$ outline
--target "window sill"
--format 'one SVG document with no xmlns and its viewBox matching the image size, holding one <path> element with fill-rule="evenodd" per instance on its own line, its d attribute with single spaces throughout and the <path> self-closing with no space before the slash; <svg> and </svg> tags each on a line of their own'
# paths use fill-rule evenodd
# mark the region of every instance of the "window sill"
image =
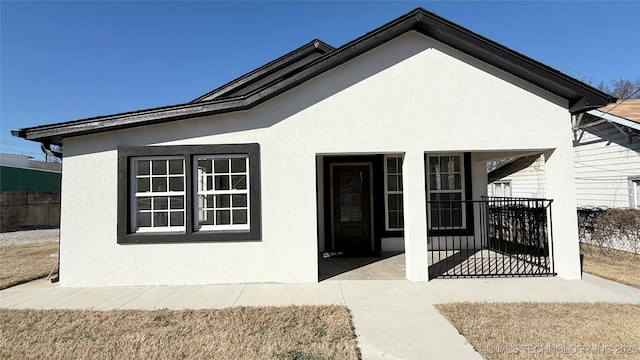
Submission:
<svg viewBox="0 0 640 360">
<path fill-rule="evenodd" d="M 248 230 L 237 230 L 233 231 L 200 231 L 189 234 L 185 233 L 168 232 L 160 233 L 138 233 L 122 235 L 118 237 L 118 244 L 152 244 L 183 243 L 221 242 L 261 242 L 260 235 Z"/>
</svg>

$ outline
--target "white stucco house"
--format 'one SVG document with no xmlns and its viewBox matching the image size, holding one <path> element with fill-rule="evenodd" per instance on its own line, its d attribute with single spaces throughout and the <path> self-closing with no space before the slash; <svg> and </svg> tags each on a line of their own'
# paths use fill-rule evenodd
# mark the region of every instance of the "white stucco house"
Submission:
<svg viewBox="0 0 640 360">
<path fill-rule="evenodd" d="M 576 191 L 576 203 L 579 208 L 633 208 L 640 209 L 640 99 L 628 99 L 597 109 L 591 110 L 576 117 L 573 126 L 573 148 L 574 156 L 573 163 Z M 489 173 L 489 194 L 495 196 L 534 197 L 545 198 L 545 166 L 544 155 L 536 154 L 519 158 Z"/>
<path fill-rule="evenodd" d="M 535 153 L 545 153 L 545 196 L 553 201 L 554 274 L 567 279 L 580 278 L 573 172 L 572 117 L 615 101 L 611 96 L 423 9 L 417 9 L 336 49 L 317 39 L 188 103 L 15 130 L 13 134 L 30 140 L 63 146 L 60 286 L 96 286 L 270 282 L 295 283 L 318 281 L 319 252 L 332 251 L 348 253 L 404 250 L 406 259 L 406 279 L 423 282 L 429 279 L 427 252 L 434 249 L 430 240 L 449 225 L 468 238 L 479 237 L 480 219 L 472 206 L 444 207 L 438 201 L 461 202 L 487 195 L 487 161 Z"/>
</svg>

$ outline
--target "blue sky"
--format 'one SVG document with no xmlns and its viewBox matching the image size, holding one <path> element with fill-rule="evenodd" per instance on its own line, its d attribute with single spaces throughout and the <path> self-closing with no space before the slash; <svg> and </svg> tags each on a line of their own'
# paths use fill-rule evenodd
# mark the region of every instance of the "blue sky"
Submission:
<svg viewBox="0 0 640 360">
<path fill-rule="evenodd" d="M 634 79 L 640 76 L 640 2 L 588 1 L 540 2 L 387 1 L 223 2 L 205 1 L 183 2 L 158 1 L 120 2 L 115 1 L 35 2 L 0 1 L 0 80 L 0 152 L 26 154 L 42 159 L 38 144 L 11 137 L 10 130 L 95 116 L 187 102 L 316 38 L 337 47 L 418 7 L 422 7 L 471 30 L 577 78 L 591 79 L 594 84 L 620 78 Z"/>
</svg>

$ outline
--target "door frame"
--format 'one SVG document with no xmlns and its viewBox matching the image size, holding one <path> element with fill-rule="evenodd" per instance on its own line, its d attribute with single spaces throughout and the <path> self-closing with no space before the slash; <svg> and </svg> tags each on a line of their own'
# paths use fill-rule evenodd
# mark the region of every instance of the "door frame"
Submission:
<svg viewBox="0 0 640 360">
<path fill-rule="evenodd" d="M 369 171 L 369 201 L 370 205 L 369 208 L 370 246 L 370 251 L 375 252 L 374 219 L 374 202 L 373 191 L 374 187 L 373 166 L 373 162 L 369 161 L 369 162 L 364 161 L 362 162 L 333 162 L 329 163 L 329 182 L 330 186 L 329 197 L 329 203 L 331 242 L 331 249 L 335 251 L 335 210 L 334 206 L 335 204 L 334 187 L 332 185 L 334 181 L 334 168 L 337 167 L 362 166 L 366 166 Z"/>
</svg>

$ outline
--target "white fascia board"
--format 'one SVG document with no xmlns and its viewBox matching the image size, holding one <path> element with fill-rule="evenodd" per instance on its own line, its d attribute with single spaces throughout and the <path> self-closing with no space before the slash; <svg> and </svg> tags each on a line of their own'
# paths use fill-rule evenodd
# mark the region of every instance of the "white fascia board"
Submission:
<svg viewBox="0 0 640 360">
<path fill-rule="evenodd" d="M 607 113 L 597 110 L 591 110 L 586 113 L 598 117 L 611 122 L 640 131 L 640 124 L 618 116 Z"/>
</svg>

